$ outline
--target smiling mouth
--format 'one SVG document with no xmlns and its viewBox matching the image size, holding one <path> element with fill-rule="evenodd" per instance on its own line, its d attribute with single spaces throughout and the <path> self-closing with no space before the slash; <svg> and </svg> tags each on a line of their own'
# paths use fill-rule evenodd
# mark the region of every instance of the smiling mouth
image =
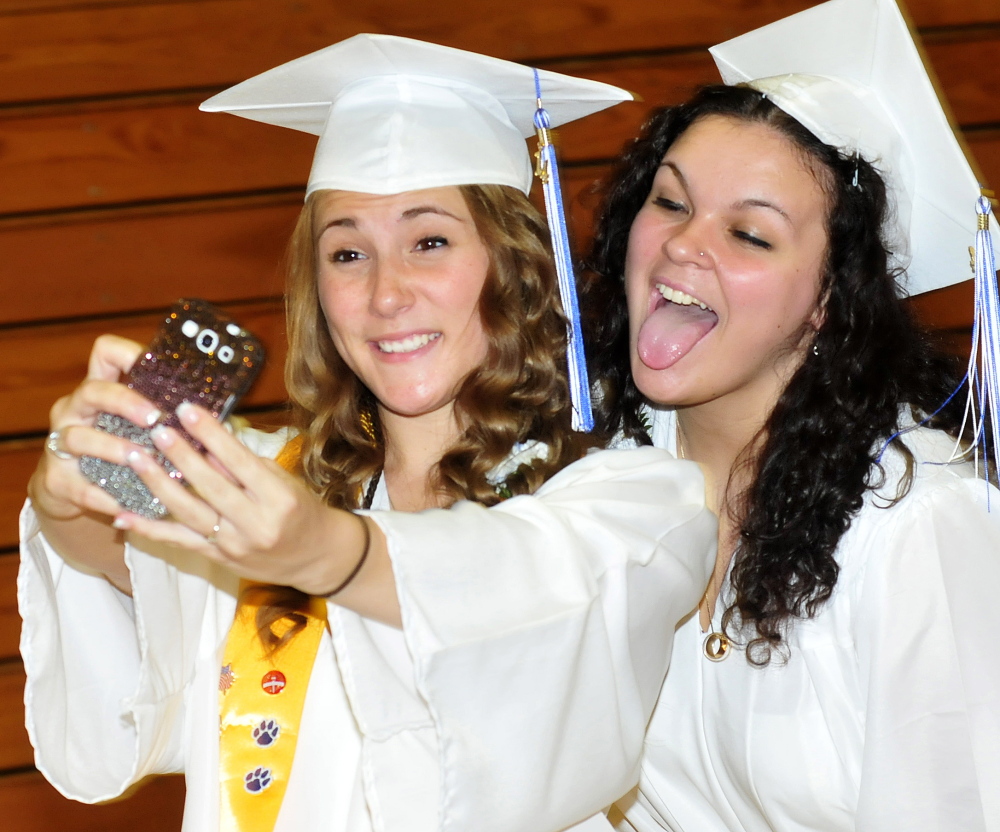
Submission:
<svg viewBox="0 0 1000 832">
<path fill-rule="evenodd" d="M 665 300 L 669 302 L 684 306 L 695 305 L 706 311 L 714 312 L 714 310 L 702 301 L 680 290 L 677 290 L 658 282 L 655 287 Z"/>
<path fill-rule="evenodd" d="M 397 340 L 380 340 L 376 342 L 379 350 L 384 353 L 391 353 L 396 354 L 413 352 L 425 346 L 432 341 L 436 340 L 441 337 L 441 332 L 435 332 L 409 336 L 405 338 Z"/>
</svg>

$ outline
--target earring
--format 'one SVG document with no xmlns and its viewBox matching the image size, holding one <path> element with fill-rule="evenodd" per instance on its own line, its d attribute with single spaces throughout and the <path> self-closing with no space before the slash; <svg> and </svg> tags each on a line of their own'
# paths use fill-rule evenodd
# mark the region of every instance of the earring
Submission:
<svg viewBox="0 0 1000 832">
<path fill-rule="evenodd" d="M 819 356 L 820 354 L 820 350 L 818 345 L 819 344 L 814 341 L 813 345 L 812 346 L 812 352 L 814 356 Z"/>
<path fill-rule="evenodd" d="M 378 444 L 377 434 L 375 429 L 373 413 L 369 407 L 364 406 L 359 413 L 359 421 L 361 429 L 373 446 Z"/>
</svg>

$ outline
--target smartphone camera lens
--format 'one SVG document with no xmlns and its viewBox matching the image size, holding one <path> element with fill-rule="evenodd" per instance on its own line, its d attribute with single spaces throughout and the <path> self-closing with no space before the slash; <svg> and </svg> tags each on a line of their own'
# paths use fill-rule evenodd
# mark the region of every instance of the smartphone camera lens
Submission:
<svg viewBox="0 0 1000 832">
<path fill-rule="evenodd" d="M 228 364 L 232 362 L 235 356 L 233 348 L 227 345 L 224 345 L 218 349 L 218 358 L 224 363 Z"/>
<path fill-rule="evenodd" d="M 206 328 L 200 332 L 195 342 L 198 349 L 204 353 L 210 354 L 215 350 L 219 343 L 219 336 L 215 331 Z"/>
</svg>

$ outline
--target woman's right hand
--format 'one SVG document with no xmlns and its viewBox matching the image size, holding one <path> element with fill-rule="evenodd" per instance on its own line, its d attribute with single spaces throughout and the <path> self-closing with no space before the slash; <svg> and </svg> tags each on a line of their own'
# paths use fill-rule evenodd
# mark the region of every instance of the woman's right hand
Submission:
<svg viewBox="0 0 1000 832">
<path fill-rule="evenodd" d="M 80 472 L 78 458 L 86 454 L 127 466 L 126 456 L 138 446 L 93 427 L 102 410 L 119 415 L 141 425 L 153 425 L 160 414 L 154 405 L 120 381 L 141 353 L 143 347 L 134 341 L 111 335 L 102 335 L 95 341 L 89 358 L 87 376 L 74 391 L 56 401 L 50 412 L 50 439 L 29 482 L 28 491 L 42 531 L 60 554 L 105 572 L 118 586 L 127 575 L 121 562 L 122 544 L 120 535 L 111 525 L 112 518 L 122 510 L 114 499 Z"/>
</svg>

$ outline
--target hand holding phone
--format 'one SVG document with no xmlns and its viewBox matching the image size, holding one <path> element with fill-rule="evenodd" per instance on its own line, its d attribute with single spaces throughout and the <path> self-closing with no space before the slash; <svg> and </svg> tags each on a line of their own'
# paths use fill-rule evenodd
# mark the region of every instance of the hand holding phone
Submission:
<svg viewBox="0 0 1000 832">
<path fill-rule="evenodd" d="M 264 350 L 260 341 L 215 307 L 202 299 L 180 300 L 170 311 L 146 352 L 137 360 L 124 382 L 157 406 L 162 413 L 160 422 L 176 429 L 199 450 L 204 450 L 183 428 L 175 413 L 177 406 L 186 401 L 203 407 L 221 420 L 227 417 L 258 375 L 264 360 Z M 99 458 L 84 456 L 79 459 L 82 474 L 113 496 L 124 509 L 154 519 L 166 517 L 166 509 L 131 469 Z M 148 428 L 113 414 L 101 413 L 95 424 L 97 428 L 127 439 L 144 448 L 175 478 L 183 480 L 181 474 L 154 448 Z"/>
</svg>

